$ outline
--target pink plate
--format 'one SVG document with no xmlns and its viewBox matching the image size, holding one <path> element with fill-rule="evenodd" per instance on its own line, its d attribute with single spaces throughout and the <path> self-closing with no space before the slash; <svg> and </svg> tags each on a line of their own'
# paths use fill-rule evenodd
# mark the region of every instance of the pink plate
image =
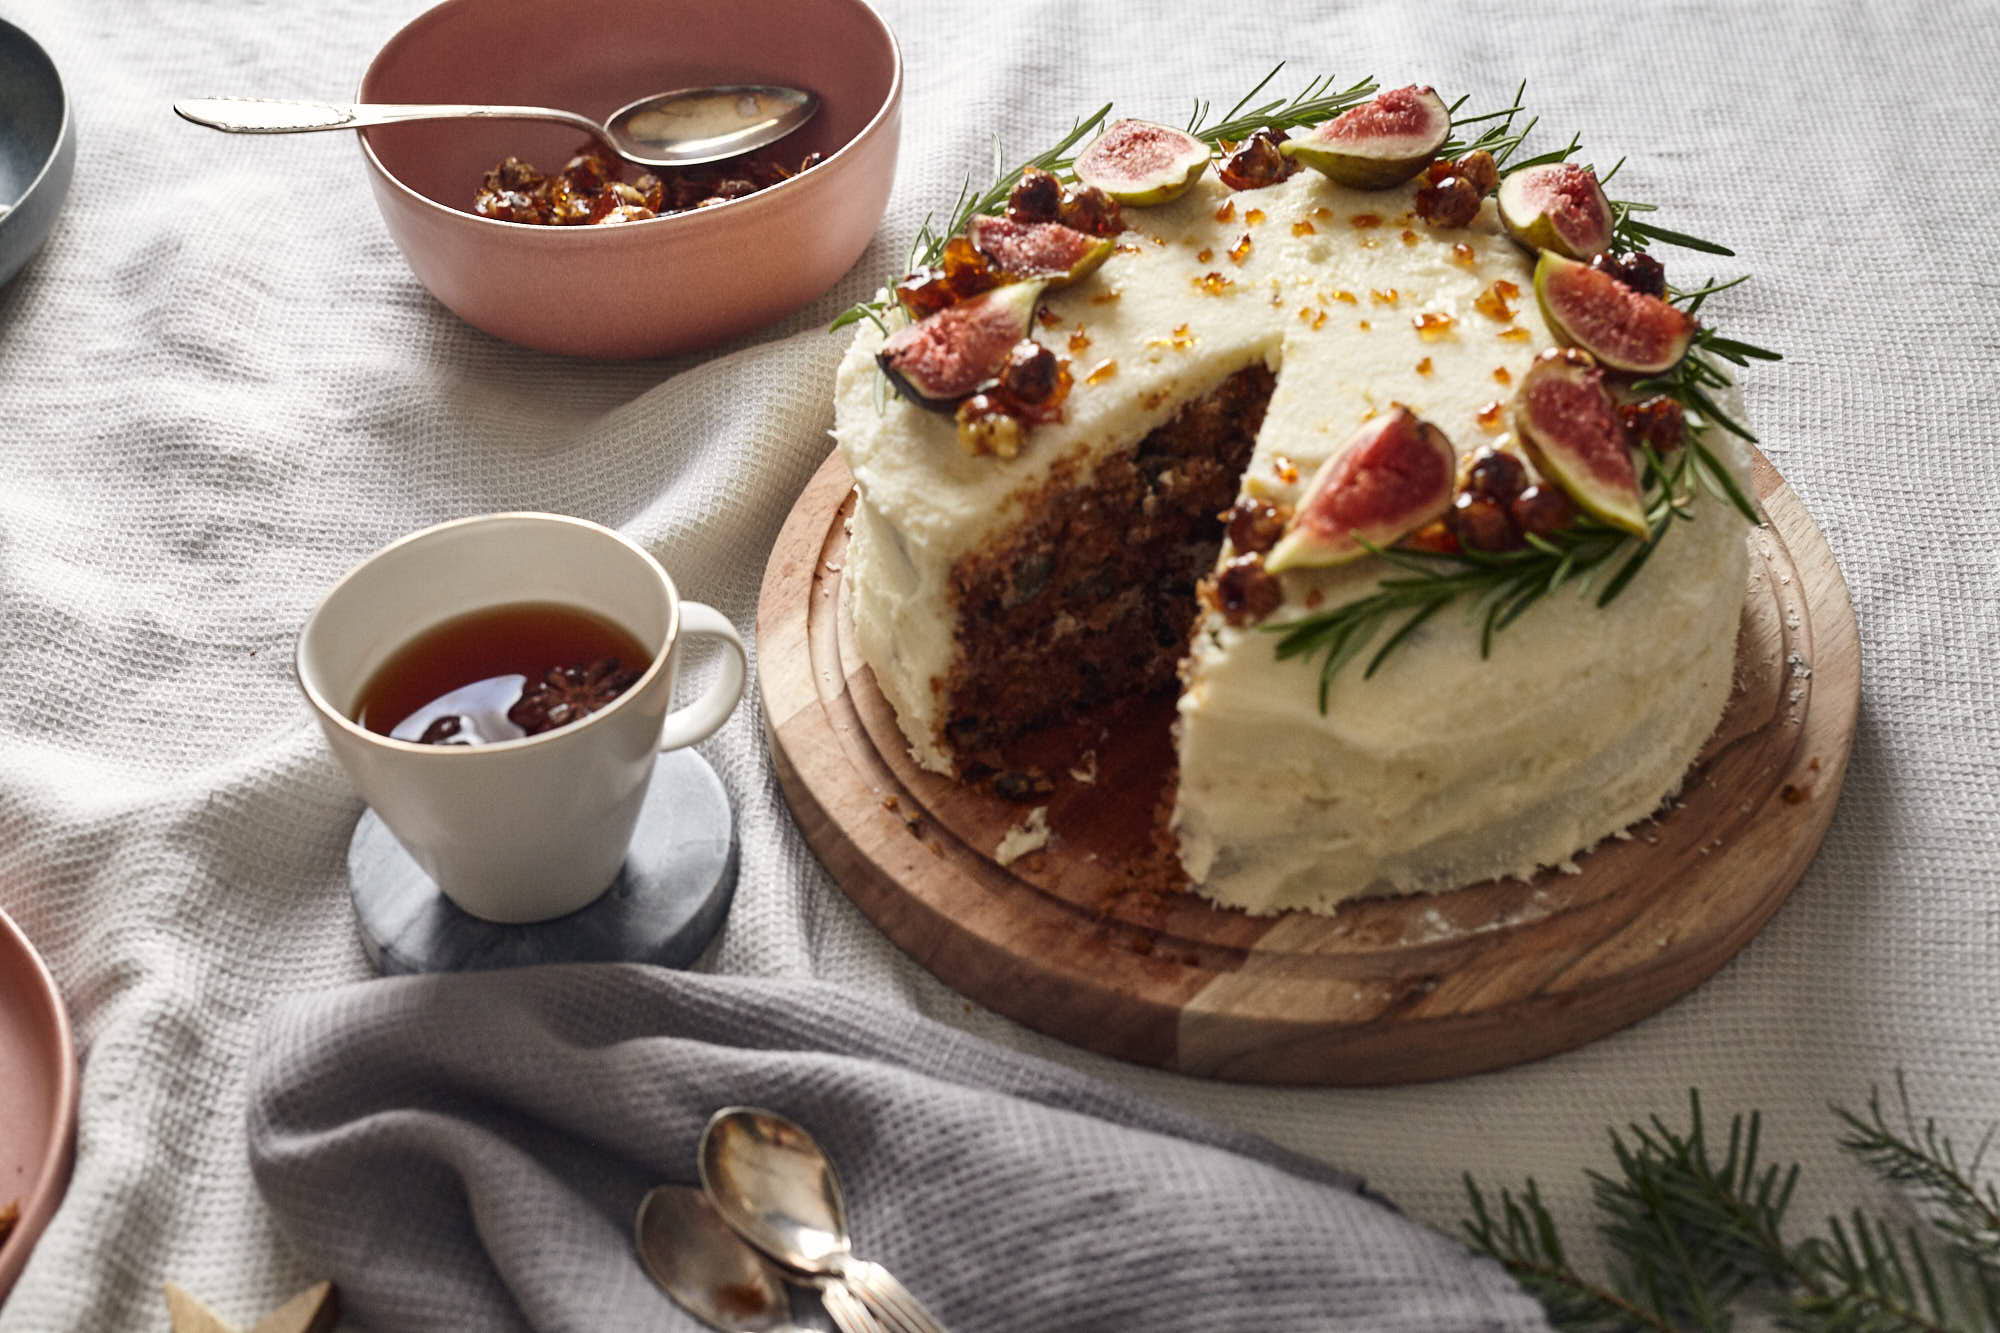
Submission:
<svg viewBox="0 0 2000 1333">
<path fill-rule="evenodd" d="M 4 911 L 0 911 L 0 1208 L 18 1203 L 20 1218 L 0 1248 L 0 1302 L 4 1300 L 61 1199 L 68 1182 L 74 1147 L 77 1093 L 77 1066 L 69 1023 L 53 978 L 30 943 Z"/>
</svg>

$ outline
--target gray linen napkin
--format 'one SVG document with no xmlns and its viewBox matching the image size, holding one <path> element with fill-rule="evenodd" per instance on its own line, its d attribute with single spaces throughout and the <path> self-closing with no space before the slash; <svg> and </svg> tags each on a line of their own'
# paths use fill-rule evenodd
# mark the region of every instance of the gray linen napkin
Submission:
<svg viewBox="0 0 2000 1333">
<path fill-rule="evenodd" d="M 799 1119 L 830 1152 L 844 1179 L 858 1252 L 896 1271 L 954 1333 L 1218 1330 L 1546 1330 L 1539 1308 L 1495 1266 L 1361 1191 L 1353 1177 L 829 984 L 686 974 L 644 966 L 548 967 L 367 982 L 289 1000 L 270 1018 L 253 1070 L 249 1123 L 251 1165 L 265 1198 L 315 1269 L 336 1280 L 349 1314 L 381 1329 L 586 1330 L 699 1327 L 655 1290 L 630 1256 L 629 1223 L 641 1194 L 657 1182 L 695 1183 L 694 1146 L 711 1111 L 728 1103 L 765 1105 Z"/>
</svg>

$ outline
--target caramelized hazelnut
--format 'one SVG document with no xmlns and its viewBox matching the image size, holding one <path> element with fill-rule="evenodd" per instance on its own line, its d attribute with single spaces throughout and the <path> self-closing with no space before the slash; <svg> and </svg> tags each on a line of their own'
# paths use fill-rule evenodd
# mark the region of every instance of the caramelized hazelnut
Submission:
<svg viewBox="0 0 2000 1333">
<path fill-rule="evenodd" d="M 1278 579 L 1265 568 L 1262 554 L 1245 554 L 1230 560 L 1216 576 L 1214 587 L 1215 604 L 1230 625 L 1239 627 L 1262 620 L 1283 603 L 1283 591 Z"/>
<path fill-rule="evenodd" d="M 1672 398 L 1661 395 L 1648 398 L 1638 403 L 1621 406 L 1620 413 L 1623 423 L 1635 442 L 1649 446 L 1663 456 L 1682 446 L 1685 435 L 1685 413 L 1680 404 Z"/>
<path fill-rule="evenodd" d="M 1607 274 L 1629 288 L 1647 295 L 1664 298 L 1666 291 L 1664 266 L 1645 252 L 1640 251 L 1621 256 L 1602 253 L 1593 256 L 1590 262 L 1592 268 Z"/>
<path fill-rule="evenodd" d="M 607 182 L 619 178 L 619 160 L 603 146 L 595 143 L 585 143 L 565 165 L 562 174 L 570 179 L 577 189 L 593 193 L 602 189 Z"/>
<path fill-rule="evenodd" d="M 1476 457 L 1468 473 L 1468 489 L 1472 494 L 1506 504 L 1523 491 L 1527 478 L 1525 466 L 1513 455 L 1504 451 L 1488 449 Z"/>
<path fill-rule="evenodd" d="M 1241 143 L 1218 167 L 1218 178 L 1232 190 L 1244 190 L 1264 187 L 1285 180 L 1297 166 L 1278 149 L 1284 138 L 1268 127 L 1256 131 Z"/>
<path fill-rule="evenodd" d="M 1433 227 L 1463 227 L 1472 222 L 1479 212 L 1482 195 L 1472 182 L 1461 176 L 1448 175 L 1442 179 L 1421 187 L 1416 194 L 1416 211 L 1421 218 Z"/>
<path fill-rule="evenodd" d="M 1025 170 L 1010 192 L 1006 206 L 1006 215 L 1012 220 L 1025 223 L 1057 221 L 1060 217 L 1062 201 L 1062 186 L 1057 177 L 1042 169 L 1031 167 Z"/>
<path fill-rule="evenodd" d="M 542 210 L 531 195 L 515 189 L 481 190 L 475 199 L 474 212 L 480 216 L 511 222 L 538 223 L 542 221 Z"/>
<path fill-rule="evenodd" d="M 1500 502 L 1466 491 L 1458 496 L 1449 517 L 1452 530 L 1461 547 L 1467 550 L 1495 553 L 1516 549 L 1525 544 L 1506 507 Z"/>
<path fill-rule="evenodd" d="M 1514 497 L 1509 507 L 1510 516 L 1523 532 L 1541 537 L 1547 537 L 1570 524 L 1576 516 L 1576 508 L 1567 495 L 1557 487 L 1537 485 L 1526 488 Z"/>
<path fill-rule="evenodd" d="M 542 184 L 543 178 L 537 169 L 517 158 L 509 156 L 487 172 L 482 183 L 482 189 L 488 191 L 506 190 L 528 192 Z"/>
<path fill-rule="evenodd" d="M 1267 553 L 1282 536 L 1289 515 L 1286 510 L 1249 497 L 1243 497 L 1225 515 L 1228 540 L 1238 553 Z"/>
<path fill-rule="evenodd" d="M 1497 164 L 1492 155 L 1484 150 L 1478 150 L 1460 157 L 1453 165 L 1453 174 L 1469 181 L 1482 196 L 1490 193 L 1497 188 L 1500 179 Z"/>
<path fill-rule="evenodd" d="M 1055 353 L 1031 339 L 1023 339 L 1013 347 L 1000 375 L 1000 387 L 1011 397 L 1025 404 L 1040 404 L 1048 400 L 1055 390 L 1058 365 Z"/>
<path fill-rule="evenodd" d="M 1124 230 L 1119 202 L 1097 187 L 1081 187 L 1068 192 L 1060 207 L 1060 219 L 1065 225 L 1094 236 L 1105 237 L 1115 235 Z"/>
</svg>

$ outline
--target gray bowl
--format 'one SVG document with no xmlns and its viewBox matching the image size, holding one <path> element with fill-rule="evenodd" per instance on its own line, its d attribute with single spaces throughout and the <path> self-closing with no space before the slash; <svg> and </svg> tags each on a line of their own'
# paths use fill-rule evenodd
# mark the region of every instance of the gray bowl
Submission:
<svg viewBox="0 0 2000 1333">
<path fill-rule="evenodd" d="M 68 191 L 74 169 L 76 138 L 70 104 L 59 74 L 45 51 L 22 30 L 0 19 L 0 210 L 0 284 L 4 286 L 37 251 L 49 234 Z"/>
</svg>

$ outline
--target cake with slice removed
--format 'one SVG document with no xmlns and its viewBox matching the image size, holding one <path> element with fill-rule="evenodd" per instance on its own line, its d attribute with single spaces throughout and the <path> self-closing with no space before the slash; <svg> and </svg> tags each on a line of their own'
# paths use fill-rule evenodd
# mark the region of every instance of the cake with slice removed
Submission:
<svg viewBox="0 0 2000 1333">
<path fill-rule="evenodd" d="M 1258 136 L 1208 173 L 1155 134 L 1145 147 L 1172 196 L 1120 210 L 1096 189 L 1028 177 L 1010 229 L 975 224 L 938 269 L 906 280 L 902 319 L 861 328 L 838 373 L 835 434 L 859 492 L 843 578 L 856 640 L 918 763 L 971 781 L 989 777 L 1008 741 L 1153 690 L 1177 692 L 1173 799 L 1161 820 L 1188 886 L 1220 904 L 1256 913 L 1330 909 L 1352 896 L 1442 890 L 1562 864 L 1656 810 L 1675 790 L 1727 703 L 1746 576 L 1745 520 L 1725 495 L 1747 477 L 1747 453 L 1732 436 L 1640 386 L 1647 355 L 1678 364 L 1695 329 L 1642 258 L 1612 258 L 1589 232 L 1596 181 L 1578 166 L 1491 179 L 1486 163 L 1425 158 L 1419 88 L 1364 103 L 1360 124 Z M 1161 194 L 1161 180 L 1133 171 L 1133 194 Z"/>
</svg>

